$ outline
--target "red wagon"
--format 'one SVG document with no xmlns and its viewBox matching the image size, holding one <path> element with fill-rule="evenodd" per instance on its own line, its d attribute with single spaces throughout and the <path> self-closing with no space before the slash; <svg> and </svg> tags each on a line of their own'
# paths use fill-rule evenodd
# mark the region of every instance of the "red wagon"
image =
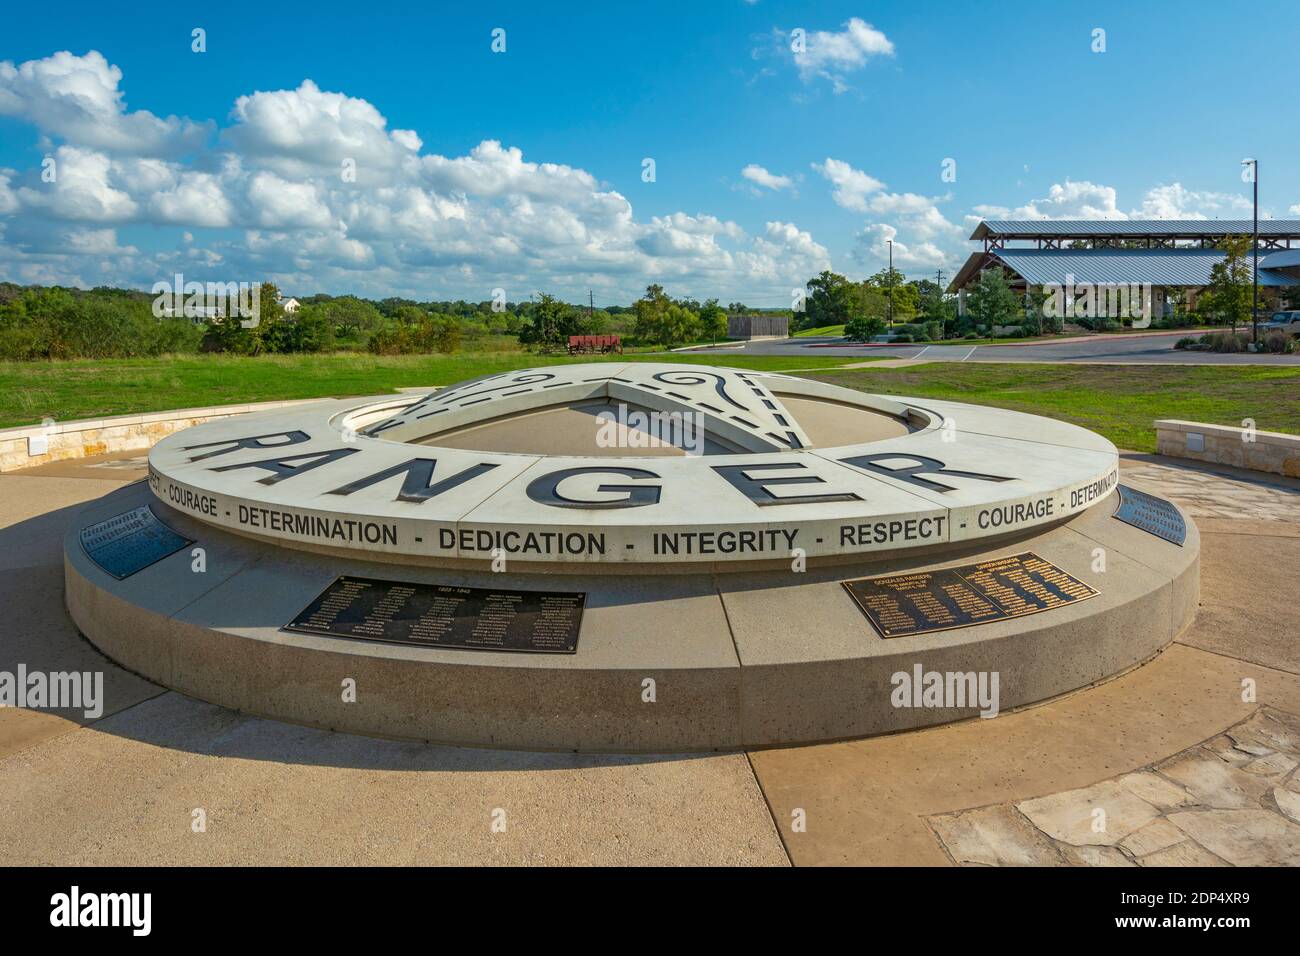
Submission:
<svg viewBox="0 0 1300 956">
<path fill-rule="evenodd" d="M 573 354 L 599 354 L 622 353 L 621 338 L 617 335 L 576 335 L 568 337 L 568 353 Z"/>
</svg>

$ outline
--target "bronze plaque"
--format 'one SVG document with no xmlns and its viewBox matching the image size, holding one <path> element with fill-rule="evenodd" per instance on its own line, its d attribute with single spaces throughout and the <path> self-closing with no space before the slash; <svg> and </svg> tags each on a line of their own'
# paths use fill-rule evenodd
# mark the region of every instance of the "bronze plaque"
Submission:
<svg viewBox="0 0 1300 956">
<path fill-rule="evenodd" d="M 844 582 L 844 587 L 883 638 L 901 637 L 972 626 L 1040 612 L 1096 596 L 1098 591 L 1030 551 L 1016 555 L 938 571 L 922 571 Z"/>
<path fill-rule="evenodd" d="M 339 577 L 282 630 L 419 646 L 495 651 L 575 654 L 585 601 L 585 593 L 504 590 L 428 584 L 346 576 Z"/>
<path fill-rule="evenodd" d="M 1113 517 L 1156 536 L 1182 547 L 1185 541 L 1187 532 L 1185 520 L 1177 508 L 1169 501 L 1121 484 L 1118 486 L 1119 504 Z"/>
<path fill-rule="evenodd" d="M 79 533 L 81 546 L 88 557 L 106 572 L 118 579 L 122 580 L 193 543 L 193 539 L 184 537 L 157 519 L 148 505 L 139 507 L 84 528 Z"/>
</svg>

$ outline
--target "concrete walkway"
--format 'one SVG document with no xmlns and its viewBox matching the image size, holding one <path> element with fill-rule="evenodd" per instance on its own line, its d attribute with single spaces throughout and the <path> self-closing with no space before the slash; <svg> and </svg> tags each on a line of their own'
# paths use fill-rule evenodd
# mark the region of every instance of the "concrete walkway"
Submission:
<svg viewBox="0 0 1300 956">
<path fill-rule="evenodd" d="M 463 863 L 755 864 L 1300 864 L 1300 659 L 1293 569 L 1300 565 L 1300 483 L 1192 466 L 1151 456 L 1126 456 L 1125 481 L 1177 499 L 1195 515 L 1202 533 L 1202 607 L 1196 623 L 1156 660 L 1108 683 L 1018 712 L 910 734 L 812 747 L 697 757 L 604 757 L 455 749 L 354 737 L 248 717 L 166 691 L 113 666 L 76 634 L 63 611 L 59 541 L 77 506 L 143 475 L 143 457 L 123 455 L 0 475 L 0 670 L 104 670 L 107 707 L 99 719 L 55 712 L 0 708 L 0 864 Z"/>
</svg>

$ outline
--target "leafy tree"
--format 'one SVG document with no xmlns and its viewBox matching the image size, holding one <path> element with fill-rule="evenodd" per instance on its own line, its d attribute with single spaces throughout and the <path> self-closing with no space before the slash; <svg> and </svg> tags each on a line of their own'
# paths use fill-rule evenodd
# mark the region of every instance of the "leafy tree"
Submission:
<svg viewBox="0 0 1300 956">
<path fill-rule="evenodd" d="M 648 286 L 645 295 L 635 303 L 635 321 L 632 334 L 639 340 L 658 344 L 664 347 L 697 339 L 701 333 L 700 316 L 686 304 L 672 301 L 658 283 Z"/>
<path fill-rule="evenodd" d="M 274 283 L 263 282 L 258 290 L 258 325 L 250 328 L 245 327 L 244 322 L 251 321 L 251 316 L 240 315 L 235 302 L 227 302 L 224 315 L 207 319 L 203 348 L 206 350 L 245 355 L 256 355 L 266 351 L 276 351 L 281 344 L 283 311 L 278 302 L 278 289 Z"/>
<path fill-rule="evenodd" d="M 1042 286 L 1035 286 L 1027 285 L 1026 291 L 1023 297 L 1025 313 L 1025 326 L 1035 330 L 1040 334 L 1047 332 L 1060 332 L 1063 328 L 1063 322 L 1061 318 L 1056 316 L 1048 317 L 1046 314 L 1048 310 L 1047 304 L 1051 296 Z"/>
<path fill-rule="evenodd" d="M 58 288 L 13 288 L 13 294 L 0 299 L 0 358 L 13 360 L 127 357 L 196 351 L 203 334 L 201 328 L 185 318 L 155 318 L 152 311 L 152 296 L 125 290 L 98 289 L 88 292 Z"/>
<path fill-rule="evenodd" d="M 817 328 L 826 326 L 846 324 L 855 313 L 855 300 L 854 285 L 843 276 L 829 271 L 823 271 L 817 276 L 808 280 L 805 317 L 798 324 L 798 330 Z"/>
<path fill-rule="evenodd" d="M 449 354 L 459 350 L 461 337 L 461 323 L 455 316 L 444 316 L 438 324 L 435 341 L 437 350 L 441 353 Z"/>
<path fill-rule="evenodd" d="M 393 318 L 402 323 L 409 325 L 417 324 L 426 318 L 429 313 L 423 308 L 417 305 L 398 301 L 396 305 L 391 305 L 389 311 L 384 311 L 384 303 L 391 303 L 395 300 L 386 300 L 378 306 L 382 313 Z"/>
<path fill-rule="evenodd" d="M 235 336 L 245 354 L 258 354 L 290 351 L 292 334 L 290 325 L 280 303 L 280 292 L 274 283 L 262 282 L 259 287 L 258 325 L 246 330 L 247 336 Z M 234 303 L 227 303 L 227 314 L 220 324 L 224 326 L 242 326 L 250 317 L 237 314 L 238 310 L 231 307 Z"/>
<path fill-rule="evenodd" d="M 637 339 L 648 342 L 663 342 L 667 326 L 667 312 L 671 302 L 660 284 L 648 285 L 645 295 L 634 304 L 635 315 L 634 334 Z"/>
<path fill-rule="evenodd" d="M 333 325 L 336 336 L 346 342 L 362 342 L 372 333 L 383 325 L 383 316 L 375 306 L 369 302 L 353 296 L 343 296 L 331 300 L 325 307 L 325 314 Z"/>
<path fill-rule="evenodd" d="M 671 303 L 666 310 L 664 326 L 658 341 L 665 347 L 698 339 L 701 335 L 700 315 L 685 305 L 678 303 Z"/>
<path fill-rule="evenodd" d="M 287 337 L 287 350 L 294 352 L 312 353 L 332 350 L 335 344 L 334 327 L 319 307 L 301 305 L 289 323 L 289 333 Z"/>
<path fill-rule="evenodd" d="M 715 342 L 727 334 L 727 312 L 718 304 L 718 300 L 715 298 L 707 300 L 699 315 L 701 333 L 703 337 Z"/>
<path fill-rule="evenodd" d="M 883 325 L 887 323 L 889 311 L 888 299 L 882 291 L 871 287 L 865 283 L 853 285 L 852 306 L 854 316 L 869 319 L 878 319 Z"/>
<path fill-rule="evenodd" d="M 1253 299 L 1253 275 L 1250 260 L 1252 236 L 1226 236 L 1219 246 L 1226 256 L 1211 267 L 1210 284 L 1202 294 L 1199 307 L 1231 323 L 1234 333 L 1238 323 L 1249 323 Z"/>
<path fill-rule="evenodd" d="M 892 319 L 896 322 L 910 322 L 919 312 L 919 289 L 907 281 L 905 276 L 898 269 L 884 269 L 869 278 L 866 283 L 869 287 L 879 290 L 893 301 Z"/>
<path fill-rule="evenodd" d="M 580 322 L 576 312 L 571 306 L 548 294 L 540 293 L 540 300 L 530 308 L 528 318 L 528 324 L 520 332 L 520 341 L 526 344 L 537 345 L 544 349 L 561 347 L 567 343 L 567 336 L 581 334 Z"/>
<path fill-rule="evenodd" d="M 920 298 L 919 308 L 920 316 L 925 322 L 939 322 L 946 336 L 952 333 L 955 327 L 957 316 L 957 306 L 954 298 L 945 295 L 941 286 L 928 280 L 923 280 L 917 285 Z"/>
<path fill-rule="evenodd" d="M 582 326 L 584 334 L 598 335 L 609 334 L 613 326 L 612 318 L 609 312 L 603 309 L 596 309 L 583 318 Z"/>
<path fill-rule="evenodd" d="M 1023 307 L 1020 297 L 1016 295 L 1008 282 L 1002 268 L 990 268 L 984 270 L 967 294 L 967 311 L 976 323 L 988 326 L 991 331 L 994 325 L 1023 325 Z"/>
</svg>

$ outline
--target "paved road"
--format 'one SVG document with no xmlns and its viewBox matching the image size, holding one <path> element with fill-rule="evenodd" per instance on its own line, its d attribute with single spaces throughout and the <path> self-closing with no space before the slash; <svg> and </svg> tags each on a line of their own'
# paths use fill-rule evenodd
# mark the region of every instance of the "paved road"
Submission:
<svg viewBox="0 0 1300 956">
<path fill-rule="evenodd" d="M 1179 364 L 1241 365 L 1245 364 L 1300 365 L 1300 355 L 1228 354 L 1175 350 L 1174 344 L 1189 333 L 1184 331 L 1150 336 L 1100 336 L 1079 341 L 1039 345 L 986 345 L 974 346 L 958 343 L 941 345 L 818 347 L 844 340 L 830 337 L 814 337 L 746 343 L 738 346 L 724 346 L 719 350 L 734 354 L 763 355 L 794 355 L 830 357 L 875 357 L 891 359 L 919 359 L 926 361 Z"/>
</svg>

